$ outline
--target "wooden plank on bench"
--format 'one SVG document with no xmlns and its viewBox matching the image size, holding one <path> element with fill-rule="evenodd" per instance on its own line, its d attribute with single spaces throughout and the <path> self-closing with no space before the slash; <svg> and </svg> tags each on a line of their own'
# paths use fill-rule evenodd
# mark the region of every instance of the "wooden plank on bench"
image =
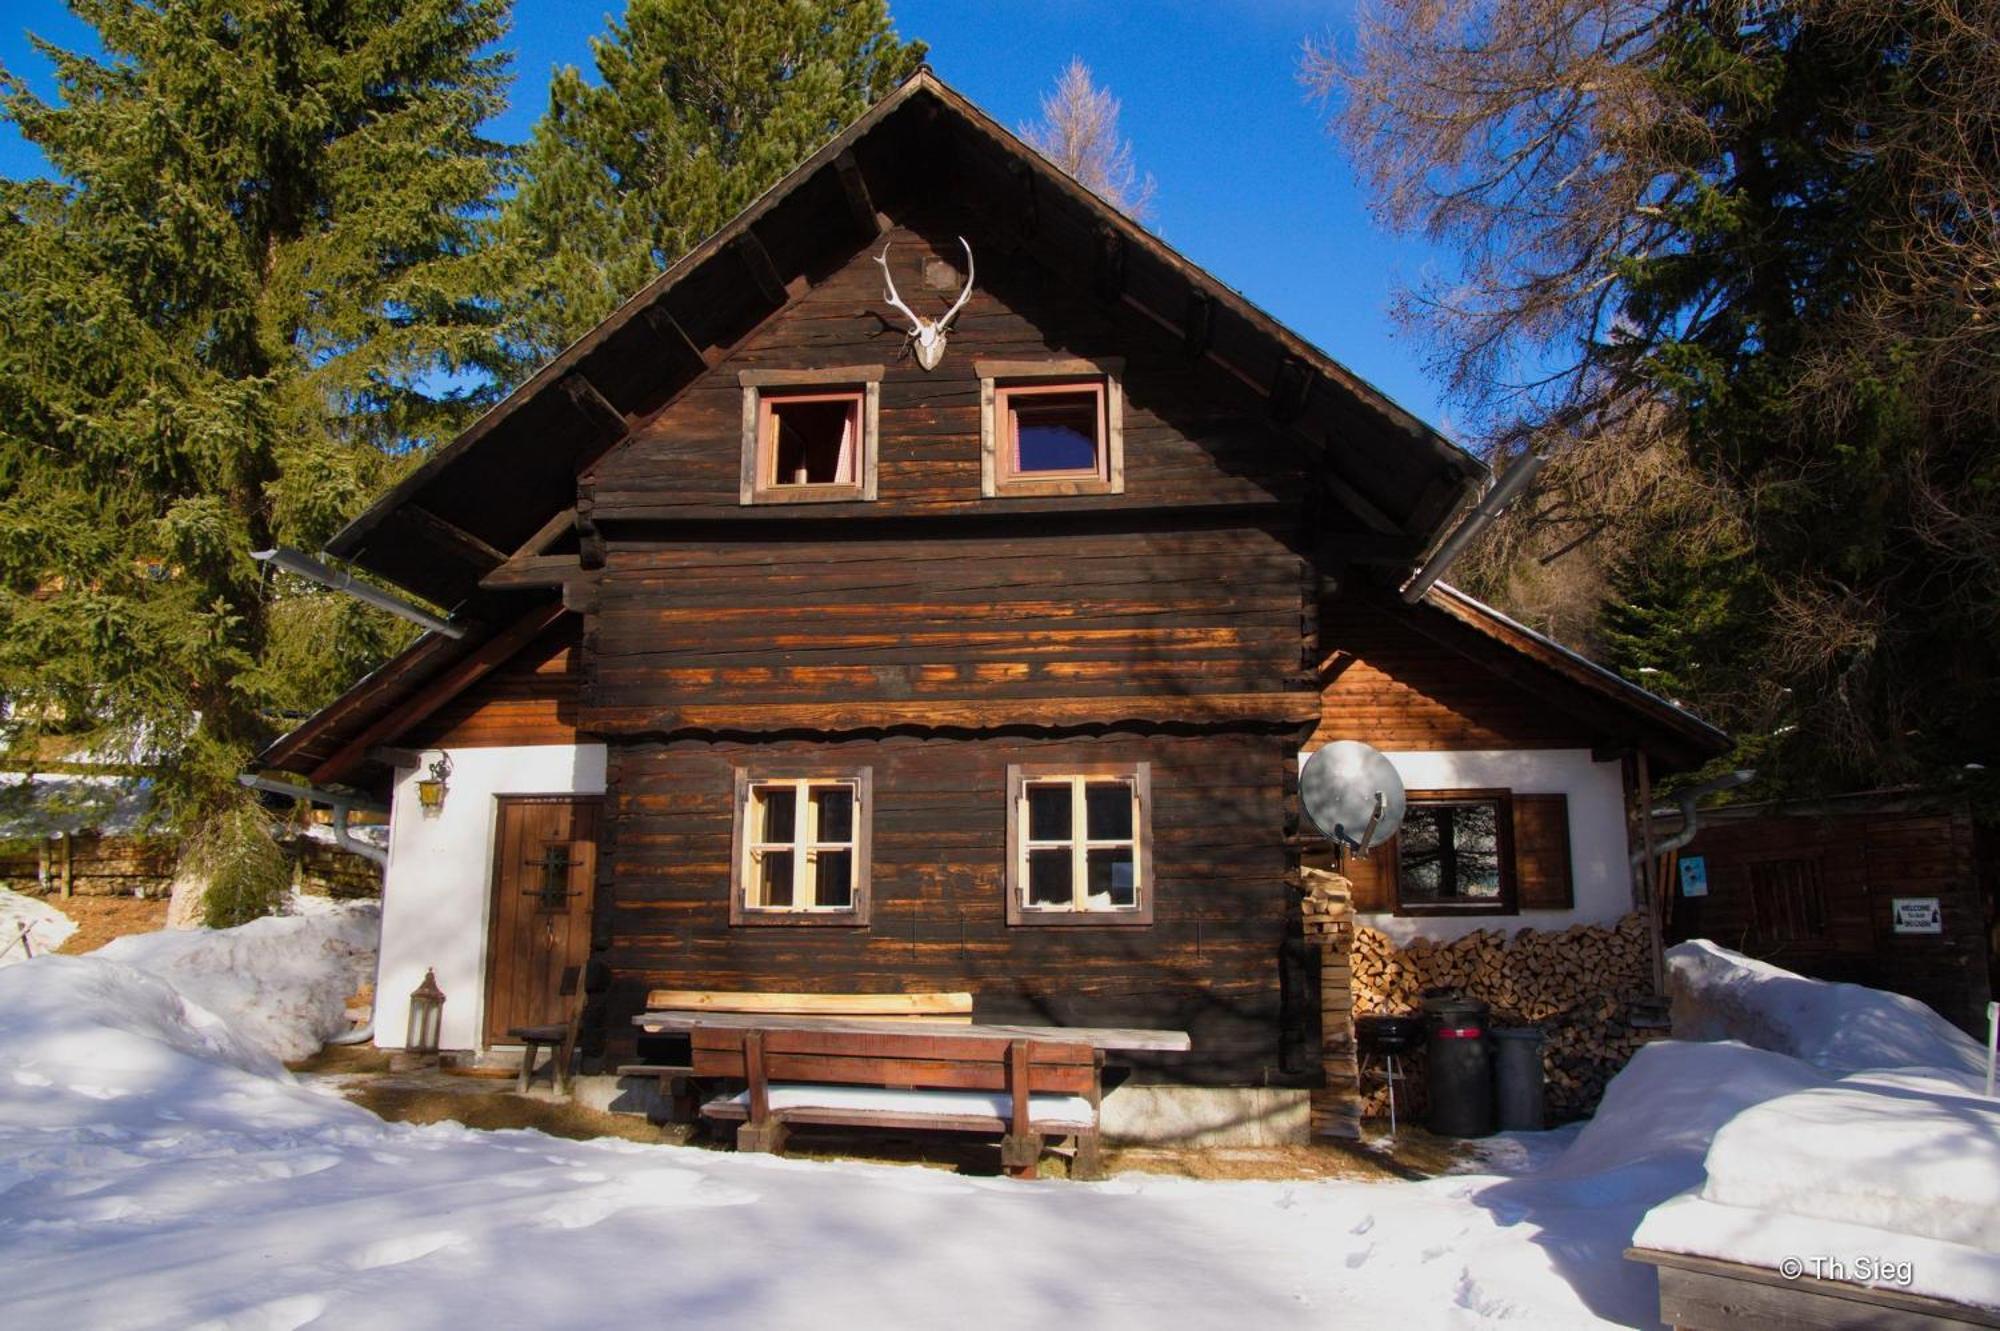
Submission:
<svg viewBox="0 0 2000 1331">
<path fill-rule="evenodd" d="M 969 1019 L 973 1011 L 973 994 L 966 992 L 857 994 L 846 993 L 740 992 L 656 989 L 647 994 L 648 1009 L 722 1013 L 879 1017 L 916 1016 Z"/>
<path fill-rule="evenodd" d="M 772 1081 L 974 1090 L 1007 1090 L 1011 1084 L 1007 1064 L 993 1060 L 959 1060 L 774 1053 L 766 1048 L 765 1073 Z M 1035 1063 L 1029 1068 L 1029 1081 L 1036 1092 L 1088 1095 L 1096 1081 L 1096 1070 L 1089 1065 Z M 694 1066 L 697 1077 L 746 1081 L 748 1069 L 742 1049 L 729 1050 L 696 1050 Z"/>
<path fill-rule="evenodd" d="M 759 1027 L 764 1033 L 767 1053 L 939 1059 L 961 1061 L 1002 1061 L 1018 1037 L 990 1036 L 940 1036 L 926 1029 L 874 1030 L 863 1033 Z M 1040 1064 L 1090 1066 L 1094 1052 L 1088 1044 L 1032 1040 L 1035 1050 L 1034 1061 Z M 725 1050 L 743 1048 L 743 1030 L 702 1026 L 691 1033 L 692 1049 Z"/>
<path fill-rule="evenodd" d="M 816 1031 L 858 1034 L 907 1032 L 913 1030 L 947 1039 L 1026 1039 L 1041 1043 L 1077 1044 L 1109 1051 L 1185 1052 L 1191 1048 L 1191 1037 L 1184 1031 L 1135 1028 L 1109 1028 L 950 1023 L 917 1018 L 906 1022 L 864 1019 L 782 1015 L 764 1016 L 718 1012 L 648 1011 L 632 1018 L 634 1024 L 649 1033 L 672 1032 L 683 1033 L 701 1029 Z"/>
</svg>

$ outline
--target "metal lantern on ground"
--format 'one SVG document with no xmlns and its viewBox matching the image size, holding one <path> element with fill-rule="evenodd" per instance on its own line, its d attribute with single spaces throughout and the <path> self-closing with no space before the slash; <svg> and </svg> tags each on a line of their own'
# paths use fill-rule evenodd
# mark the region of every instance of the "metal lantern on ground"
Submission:
<svg viewBox="0 0 2000 1331">
<path fill-rule="evenodd" d="M 433 969 L 427 969 L 424 979 L 410 996 L 406 1049 L 413 1053 L 435 1054 L 439 1049 L 442 1009 L 445 997 L 437 984 Z"/>
<path fill-rule="evenodd" d="M 448 753 L 441 751 L 439 757 L 429 765 L 429 776 L 418 780 L 417 789 L 420 806 L 428 817 L 441 811 L 448 786 L 448 779 L 452 771 L 452 765 Z"/>
</svg>

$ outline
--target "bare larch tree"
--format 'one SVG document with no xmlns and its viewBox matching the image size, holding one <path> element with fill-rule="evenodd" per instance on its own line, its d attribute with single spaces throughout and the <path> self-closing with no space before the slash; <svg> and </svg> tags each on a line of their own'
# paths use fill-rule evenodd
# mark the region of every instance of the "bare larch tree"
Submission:
<svg viewBox="0 0 2000 1331">
<path fill-rule="evenodd" d="M 1131 142 L 1119 134 L 1120 101 L 1107 90 L 1096 85 L 1088 65 L 1074 57 L 1059 77 L 1053 90 L 1041 98 L 1041 120 L 1019 127 L 1023 138 L 1077 181 L 1135 219 L 1144 220 L 1150 212 L 1157 185 L 1150 174 L 1141 175 L 1134 162 Z"/>
</svg>

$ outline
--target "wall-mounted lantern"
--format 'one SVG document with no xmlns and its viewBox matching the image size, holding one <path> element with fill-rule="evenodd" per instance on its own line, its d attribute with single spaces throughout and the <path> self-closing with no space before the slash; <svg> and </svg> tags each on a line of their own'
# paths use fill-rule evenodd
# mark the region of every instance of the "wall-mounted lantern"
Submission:
<svg viewBox="0 0 2000 1331">
<path fill-rule="evenodd" d="M 433 969 L 427 969 L 424 979 L 412 993 L 410 999 L 405 1049 L 410 1053 L 434 1055 L 438 1052 L 444 996 L 436 981 Z"/>
<path fill-rule="evenodd" d="M 452 765 L 448 752 L 440 751 L 439 757 L 428 766 L 429 776 L 418 780 L 417 787 L 420 806 L 426 816 L 436 816 L 442 809 L 452 769 Z"/>
</svg>

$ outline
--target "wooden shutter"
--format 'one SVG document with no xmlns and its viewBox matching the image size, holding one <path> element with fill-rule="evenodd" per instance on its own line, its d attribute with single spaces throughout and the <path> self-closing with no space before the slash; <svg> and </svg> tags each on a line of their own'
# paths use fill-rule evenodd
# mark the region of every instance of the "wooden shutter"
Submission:
<svg viewBox="0 0 2000 1331">
<path fill-rule="evenodd" d="M 1366 859 L 1350 853 L 1343 856 L 1337 870 L 1352 881 L 1353 907 L 1356 912 L 1390 912 L 1396 910 L 1396 891 L 1398 838 L 1391 838 L 1386 844 L 1376 847 Z"/>
<path fill-rule="evenodd" d="M 1519 908 L 1524 909 L 1570 909 L 1574 904 L 1566 795 L 1558 794 L 1517 794 L 1512 794 L 1515 870 Z"/>
</svg>

